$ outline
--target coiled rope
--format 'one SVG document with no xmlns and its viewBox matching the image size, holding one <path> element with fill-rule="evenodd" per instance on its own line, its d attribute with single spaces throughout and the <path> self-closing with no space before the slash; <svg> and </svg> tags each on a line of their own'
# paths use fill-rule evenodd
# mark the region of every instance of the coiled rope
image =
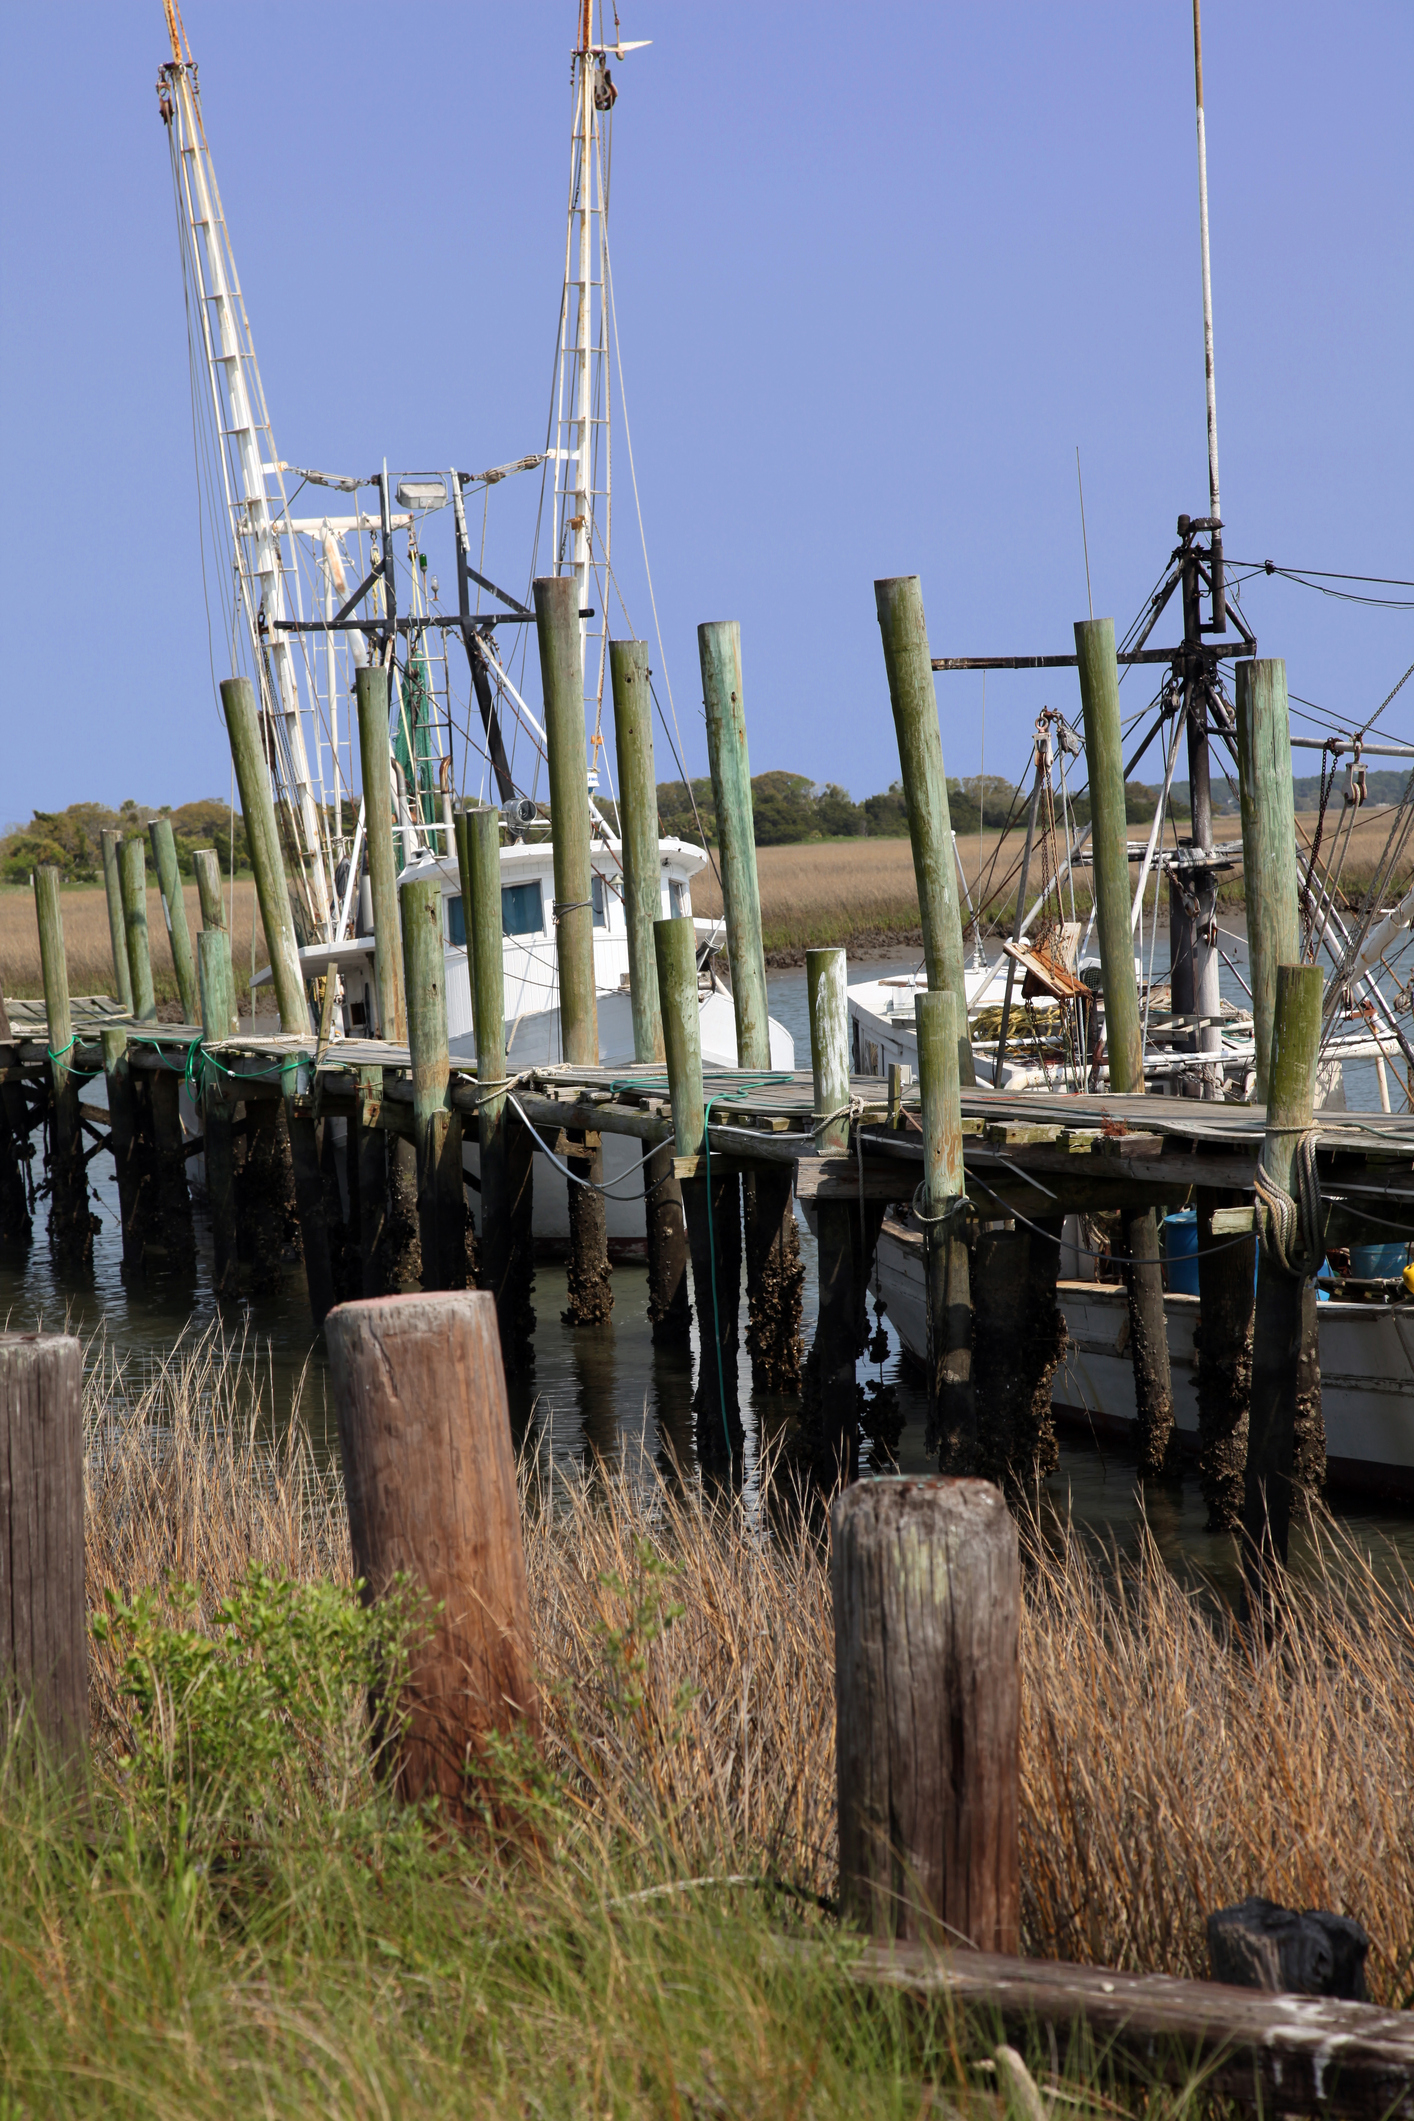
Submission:
<svg viewBox="0 0 1414 2121">
<path fill-rule="evenodd" d="M 1317 1130 L 1309 1129 L 1268 1129 L 1269 1133 L 1293 1132 L 1298 1134 L 1294 1163 L 1297 1194 L 1294 1199 L 1259 1162 L 1254 1181 L 1254 1222 L 1259 1240 L 1270 1264 L 1291 1279 L 1303 1281 L 1316 1275 L 1324 1256 L 1324 1214 L 1316 1160 Z"/>
</svg>

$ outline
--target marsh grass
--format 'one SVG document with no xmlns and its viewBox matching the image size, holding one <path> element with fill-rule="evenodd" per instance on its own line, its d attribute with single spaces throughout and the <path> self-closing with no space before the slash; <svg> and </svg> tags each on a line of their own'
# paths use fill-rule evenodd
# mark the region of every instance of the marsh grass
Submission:
<svg viewBox="0 0 1414 2121">
<path fill-rule="evenodd" d="M 67 885 L 60 894 L 70 994 L 113 994 L 115 984 L 106 895 L 102 885 Z M 34 897 L 29 887 L 0 886 L 0 992 L 13 997 L 39 996 L 43 990 Z M 244 1001 L 250 994 L 252 927 L 254 921 L 257 971 L 268 961 L 251 878 L 237 877 L 231 950 L 238 997 Z M 155 995 L 159 1002 L 176 1000 L 178 992 L 159 890 L 151 883 L 148 892 L 148 933 Z M 186 884 L 183 893 L 189 932 L 195 938 L 202 924 L 196 885 Z M 224 886 L 229 902 L 230 884 Z"/>
<path fill-rule="evenodd" d="M 116 1640 L 93 1644 L 93 1784 L 80 1799 L 7 1773 L 0 1797 L 0 2027 L 11 2112 L 273 2113 L 900 2114 L 997 2102 L 973 2068 L 987 2037 L 937 2011 L 857 1992 L 847 1977 L 852 1945 L 828 1913 L 835 1891 L 833 1659 L 827 1557 L 820 1540 L 638 1464 L 568 1478 L 526 1461 L 523 1522 L 546 1719 L 546 1764 L 532 1775 L 511 1747 L 501 1765 L 534 1807 L 541 1838 L 529 1852 L 447 1838 L 432 1820 L 395 1814 L 366 1766 L 303 1808 L 163 1814 L 133 1764 L 131 1700 Z M 1022 1833 L 1024 1949 L 1118 1966 L 1204 1974 L 1206 1912 L 1252 1893 L 1356 1914 L 1376 1939 L 1368 1971 L 1377 1998 L 1405 2003 L 1414 1987 L 1414 1585 L 1381 1582 L 1358 1552 L 1328 1527 L 1277 1651 L 1256 1656 L 1211 1602 L 1175 1583 L 1151 1547 L 1126 1566 L 1053 1523 L 1029 1531 L 1023 1642 Z M 166 1589 L 174 1574 L 200 1587 L 189 1625 L 215 1630 L 218 1605 L 262 1569 L 353 1594 L 339 1480 L 295 1430 L 272 1435 L 253 1363 L 208 1336 L 125 1397 L 101 1362 L 90 1370 L 87 1550 L 90 1603 Z M 1099 2111 L 1116 2090 L 1093 2056 L 1069 2083 L 1080 2110 Z M 1184 2109 L 1165 2093 L 1149 2113 Z"/>
</svg>

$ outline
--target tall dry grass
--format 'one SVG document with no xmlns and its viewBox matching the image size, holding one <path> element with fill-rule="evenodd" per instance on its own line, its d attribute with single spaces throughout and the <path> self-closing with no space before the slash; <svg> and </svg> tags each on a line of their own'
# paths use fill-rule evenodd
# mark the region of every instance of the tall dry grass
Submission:
<svg viewBox="0 0 1414 2121">
<path fill-rule="evenodd" d="M 64 887 L 60 896 L 70 994 L 113 994 L 115 982 L 106 894 L 101 884 Z M 34 896 L 29 888 L 0 886 L 0 992 L 15 997 L 39 996 L 43 990 Z M 254 925 L 257 970 L 268 961 L 253 883 L 248 877 L 236 879 L 232 952 L 238 995 L 248 995 Z M 155 992 L 159 1001 L 176 997 L 178 992 L 159 889 L 148 887 L 148 931 Z M 197 887 L 188 883 L 183 892 L 189 933 L 195 938 L 202 925 Z"/>
<path fill-rule="evenodd" d="M 1030 1529 L 1023 1630 L 1022 1841 L 1025 1949 L 1034 1954 L 1199 1976 L 1206 1972 L 1205 1916 L 1250 1894 L 1353 1914 L 1375 1939 L 1368 1972 L 1377 1999 L 1409 2002 L 1414 1984 L 1414 1582 L 1397 1572 L 1382 1583 L 1358 1548 L 1328 1525 L 1317 1542 L 1320 1571 L 1293 1591 L 1289 1623 L 1275 1652 L 1257 1654 L 1228 1618 L 1173 1579 L 1151 1546 L 1134 1567 L 1099 1558 L 1063 1526 Z M 551 1759 L 572 1783 L 586 1827 L 637 1847 L 655 1863 L 784 1876 L 804 1892 L 831 1895 L 835 1886 L 833 1645 L 827 1556 L 818 1540 L 770 1529 L 759 1515 L 669 1486 L 648 1465 L 574 1479 L 526 1468 L 523 1523 Z M 254 1366 L 210 1337 L 181 1350 L 137 1395 L 115 1403 L 112 1373 L 95 1365 L 88 1394 L 87 1564 L 90 1601 L 160 1583 L 172 1569 L 220 1598 L 254 1559 L 303 1579 L 350 1576 L 349 1551 L 338 1474 L 317 1464 L 298 1428 L 272 1441 Z M 102 1743 L 116 1680 L 99 1645 L 93 1659 L 94 1726 Z"/>
</svg>

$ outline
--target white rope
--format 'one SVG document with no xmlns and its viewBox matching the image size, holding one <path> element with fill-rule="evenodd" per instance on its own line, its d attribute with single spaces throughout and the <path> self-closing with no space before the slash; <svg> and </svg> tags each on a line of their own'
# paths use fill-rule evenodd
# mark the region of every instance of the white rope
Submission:
<svg viewBox="0 0 1414 2121">
<path fill-rule="evenodd" d="M 1317 1273 L 1324 1255 L 1324 1227 L 1320 1186 L 1316 1163 L 1317 1129 L 1299 1130 L 1270 1130 L 1277 1132 L 1300 1131 L 1295 1154 L 1296 1199 L 1282 1187 L 1259 1163 L 1254 1178 L 1254 1221 L 1259 1240 L 1270 1263 L 1289 1278 L 1305 1281 Z"/>
</svg>

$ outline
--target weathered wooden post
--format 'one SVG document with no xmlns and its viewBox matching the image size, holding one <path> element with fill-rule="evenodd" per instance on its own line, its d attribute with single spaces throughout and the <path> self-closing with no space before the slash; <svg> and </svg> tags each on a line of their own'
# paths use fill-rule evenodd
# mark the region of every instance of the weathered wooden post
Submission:
<svg viewBox="0 0 1414 2121">
<path fill-rule="evenodd" d="M 738 1411 L 737 1340 L 740 1264 L 737 1225 L 724 1226 L 709 1198 L 706 1151 L 707 1116 L 702 1075 L 695 931 L 690 917 L 656 920 L 654 938 L 677 1159 L 692 1166 L 681 1182 L 692 1267 L 700 1352 L 699 1373 L 694 1395 L 699 1455 L 705 1463 L 735 1456 L 745 1442 Z"/>
<path fill-rule="evenodd" d="M 234 1112 L 228 1077 L 212 1057 L 203 1056 L 201 1091 L 207 1193 L 212 1225 L 214 1253 L 213 1286 L 217 1294 L 234 1294 L 237 1286 L 237 1226 L 235 1177 Z M 198 938 L 198 965 L 203 1045 L 217 1045 L 229 1036 L 234 992 L 229 936 L 223 927 L 205 927 Z"/>
<path fill-rule="evenodd" d="M 728 621 L 699 624 L 698 636 L 711 776 L 714 796 L 739 1068 L 768 1073 L 771 1067 L 768 1006 L 754 831 L 754 814 L 745 720 L 739 623 Z M 795 1393 L 801 1384 L 801 1315 L 804 1278 L 792 1200 L 791 1167 L 762 1165 L 744 1180 L 748 1315 L 747 1342 L 756 1390 Z"/>
<path fill-rule="evenodd" d="M 987 1482 L 930 1476 L 871 1479 L 847 1489 L 833 1505 L 831 1563 L 836 1661 L 838 1817 L 842 1911 L 876 1936 L 1016 1954 L 1020 1943 L 1019 1819 L 1020 1573 L 1017 1530 L 998 1488 Z"/>
<path fill-rule="evenodd" d="M 311 1028 L 309 1005 L 304 985 L 279 840 L 269 773 L 261 741 L 258 710 L 250 681 L 242 676 L 221 681 L 221 693 L 274 987 L 283 1033 L 307 1033 Z"/>
<path fill-rule="evenodd" d="M 48 1065 L 52 1120 L 51 1208 L 49 1222 L 51 1242 L 71 1260 L 87 1260 L 92 1254 L 92 1234 L 79 1102 L 79 1080 L 73 1072 L 72 1054 L 75 1038 L 71 1016 L 60 897 L 60 872 L 55 866 L 40 866 L 33 873 L 47 1028 Z"/>
<path fill-rule="evenodd" d="M 456 814 L 455 830 L 469 950 L 476 1036 L 482 1271 L 496 1302 L 503 1360 L 510 1374 L 515 1374 L 531 1360 L 535 1319 L 530 1303 L 534 1277 L 534 1254 L 522 1219 L 518 1225 L 512 1218 L 512 1137 L 526 1133 L 507 1102 L 500 860 L 500 814 L 489 806 Z"/>
<path fill-rule="evenodd" d="M 30 1740 L 42 1756 L 59 1763 L 87 1752 L 88 1712 L 81 1345 L 75 1336 L 0 1332 L 0 1532 L 0 1694 L 10 1730 L 22 1715 L 30 1719 Z"/>
<path fill-rule="evenodd" d="M 140 1022 L 155 1020 L 156 1009 L 149 949 L 144 845 L 140 838 L 132 837 L 121 841 L 118 851 L 119 877 L 124 919 L 126 949 L 129 971 L 132 1015 Z"/>
<path fill-rule="evenodd" d="M 1281 659 L 1243 660 L 1236 665 L 1236 727 L 1246 907 L 1256 1052 L 1256 1103 L 1266 1103 L 1277 965 L 1298 962 L 1301 956 L 1291 754 L 1285 666 Z M 1198 1333 L 1199 1479 L 1211 1530 L 1235 1530 L 1241 1525 L 1250 1404 L 1255 1245 L 1214 1236 L 1213 1217 L 1220 1209 L 1239 1204 L 1239 1197 L 1204 1188 L 1196 1193 L 1201 1326 Z M 1315 1290 L 1309 1290 L 1309 1334 L 1302 1351 L 1317 1380 L 1314 1410 L 1298 1401 L 1297 1468 L 1309 1454 L 1301 1448 L 1303 1427 L 1322 1459 Z"/>
<path fill-rule="evenodd" d="M 636 641 L 611 641 L 609 650 L 618 773 L 621 848 L 636 1061 L 645 1065 L 662 1064 L 665 1053 L 652 927 L 663 909 L 647 644 Z M 688 1252 L 680 1186 L 673 1172 L 672 1146 L 666 1142 L 644 1164 L 645 1219 L 651 1335 L 656 1343 L 681 1345 L 689 1338 L 691 1319 L 687 1277 Z"/>
<path fill-rule="evenodd" d="M 226 903 L 221 881 L 219 858 L 215 849 L 199 848 L 193 852 L 193 867 L 204 928 L 228 928 Z"/>
<path fill-rule="evenodd" d="M 1324 1244 L 1312 1125 L 1322 1017 L 1323 976 L 1320 967 L 1289 964 L 1277 967 L 1269 1064 L 1266 1132 L 1258 1167 L 1257 1198 L 1261 1233 L 1253 1341 L 1251 1405 L 1244 1502 L 1245 1568 L 1249 1606 L 1261 1605 L 1270 1591 L 1274 1567 L 1286 1565 L 1291 1512 L 1305 1288 L 1321 1266 Z"/>
<path fill-rule="evenodd" d="M 561 1055 L 572 1066 L 597 1067 L 600 1059 L 593 937 L 592 883 L 585 724 L 577 581 L 567 575 L 535 579 L 534 594 L 545 720 L 553 850 Z M 569 1239 L 567 1324 L 584 1326 L 606 1322 L 613 1308 L 604 1195 L 602 1137 L 596 1132 L 569 1133 L 567 1157 L 584 1183 L 568 1182 Z"/>
<path fill-rule="evenodd" d="M 144 1254 L 144 1227 L 154 1204 L 154 1189 L 142 1096 L 132 1068 L 127 1031 L 107 1024 L 100 1031 L 109 1115 L 109 1135 L 118 1191 L 124 1269 L 140 1273 Z"/>
<path fill-rule="evenodd" d="M 938 1449 L 944 1472 L 970 1472 L 976 1451 L 977 1421 L 972 1370 L 973 1309 L 970 1286 L 970 1262 L 962 1217 L 965 1195 L 957 1031 L 958 998 L 948 991 L 919 994 L 915 1003 L 924 1159 L 923 1197 L 926 1271 L 928 1428 L 927 1449 Z"/>
<path fill-rule="evenodd" d="M 460 1113 L 448 1110 L 449 1061 L 440 877 L 406 879 L 400 892 L 412 1083 L 423 1281 L 426 1288 L 452 1290 L 466 1287 L 466 1218 Z"/>
<path fill-rule="evenodd" d="M 929 988 L 965 997 L 965 960 L 947 787 L 941 743 L 935 685 L 919 579 L 915 576 L 877 580 L 875 594 L 907 807 Z M 965 1007 L 958 1023 L 960 1084 L 972 1088 L 976 1078 Z"/>
<path fill-rule="evenodd" d="M 1079 621 L 1074 624 L 1091 803 L 1096 922 L 1101 958 L 1110 1085 L 1115 1093 L 1143 1092 L 1142 1035 L 1132 937 L 1121 721 L 1113 619 Z M 1153 1207 L 1121 1210 L 1141 1477 L 1157 1477 L 1169 1463 L 1173 1434 L 1172 1389 L 1156 1217 Z"/>
<path fill-rule="evenodd" d="M 112 828 L 101 830 L 100 840 L 115 982 L 115 997 L 126 1012 L 132 1011 L 132 991 L 127 949 L 126 928 L 119 872 L 119 856 L 120 832 Z"/>
<path fill-rule="evenodd" d="M 200 1005 L 196 967 L 194 962 L 174 834 L 170 819 L 159 817 L 149 820 L 149 833 L 184 1021 L 191 1025 L 200 1021 Z"/>
<path fill-rule="evenodd" d="M 378 665 L 355 672 L 369 885 L 372 904 L 379 1035 L 388 1042 L 405 1043 L 407 1036 L 405 985 L 397 878 L 399 865 L 393 837 L 394 806 L 389 731 L 389 685 L 387 669 Z M 376 1204 L 360 1189 L 360 1218 L 379 1231 L 374 1252 L 363 1242 L 364 1288 L 368 1292 L 370 1272 L 381 1290 L 389 1281 L 414 1277 L 421 1271 L 416 1229 L 416 1173 L 414 1144 L 399 1134 L 391 1134 L 368 1160 L 367 1179 L 375 1183 L 374 1163 L 381 1159 L 384 1166 L 384 1192 Z"/>
<path fill-rule="evenodd" d="M 854 1478 L 858 1470 L 858 1396 L 856 1366 L 862 1339 L 862 1296 L 856 1258 L 856 1227 L 860 1210 L 848 1202 L 821 1200 L 817 1206 L 819 1304 L 815 1337 L 804 1369 L 804 1429 L 811 1440 L 816 1476 L 829 1487 Z M 848 1157 L 850 1141 L 850 1100 L 846 952 L 836 947 L 806 951 L 806 971 L 813 1078 L 813 1133 L 816 1146 L 824 1156 Z"/>
<path fill-rule="evenodd" d="M 539 1742 L 540 1713 L 532 1666 L 532 1634 L 511 1437 L 494 1302 L 488 1293 L 398 1296 L 340 1306 L 328 1317 L 327 1330 L 356 1574 L 376 1599 L 404 1576 L 427 1597 L 413 1630 L 406 1708 L 409 1720 L 396 1764 L 397 1788 L 408 1803 L 437 1797 L 455 1819 L 478 1812 L 476 1776 L 491 1741 L 520 1732 Z"/>
<path fill-rule="evenodd" d="M 13 1260 L 23 1257 L 32 1241 L 33 1223 L 26 1173 L 29 1157 L 29 1109 L 15 1064 L 15 1043 L 3 995 L 0 989 L 0 1257 Z"/>
</svg>

